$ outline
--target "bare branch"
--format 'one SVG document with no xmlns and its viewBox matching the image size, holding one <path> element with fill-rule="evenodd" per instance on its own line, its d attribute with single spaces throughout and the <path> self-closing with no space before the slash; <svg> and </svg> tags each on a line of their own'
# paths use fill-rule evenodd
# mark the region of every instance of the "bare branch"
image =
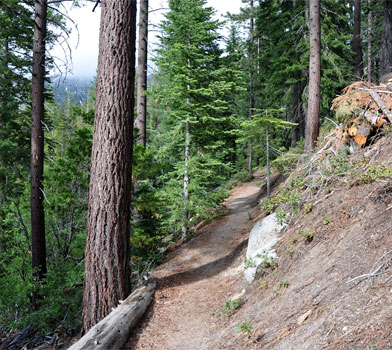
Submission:
<svg viewBox="0 0 392 350">
<path fill-rule="evenodd" d="M 148 11 L 149 14 L 154 12 L 161 11 L 167 11 L 170 9 L 166 7 L 162 7 L 160 8 L 159 8 L 151 10 Z"/>
<path fill-rule="evenodd" d="M 93 12 L 94 12 L 100 2 L 100 0 L 96 0 L 96 3 L 92 11 Z"/>
</svg>

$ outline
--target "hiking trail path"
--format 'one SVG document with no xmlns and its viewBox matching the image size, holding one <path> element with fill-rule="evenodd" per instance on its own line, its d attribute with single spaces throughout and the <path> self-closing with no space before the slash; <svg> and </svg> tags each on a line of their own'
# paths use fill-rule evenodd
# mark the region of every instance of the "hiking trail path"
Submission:
<svg viewBox="0 0 392 350">
<path fill-rule="evenodd" d="M 216 336 L 220 329 L 217 323 L 217 318 L 213 313 L 220 312 L 225 301 L 240 293 L 246 287 L 242 267 L 248 240 L 248 234 L 255 222 L 252 218 L 257 209 L 262 192 L 258 184 L 261 175 L 259 171 L 251 182 L 245 183 L 233 190 L 226 202 L 228 213 L 223 217 L 213 221 L 199 230 L 196 236 L 176 250 L 168 254 L 162 265 L 158 266 L 153 273 L 158 279 L 158 285 L 152 305 L 147 312 L 139 326 L 133 333 L 123 349 L 142 350 L 156 349 L 165 350 L 179 349 L 184 350 L 202 350 L 217 349 L 221 346 L 216 343 Z"/>
</svg>

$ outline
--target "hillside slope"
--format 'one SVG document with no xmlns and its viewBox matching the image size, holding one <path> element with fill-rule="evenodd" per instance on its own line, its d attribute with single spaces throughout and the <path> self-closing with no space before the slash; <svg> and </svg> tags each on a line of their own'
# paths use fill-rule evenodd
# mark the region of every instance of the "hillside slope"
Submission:
<svg viewBox="0 0 392 350">
<path fill-rule="evenodd" d="M 229 215 L 208 225 L 193 239 L 176 251 L 172 252 L 154 274 L 160 279 L 154 303 L 140 328 L 132 335 L 126 349 L 230 349 L 234 350 L 249 349 L 392 349 L 392 217 L 392 181 L 389 170 L 392 166 L 392 136 L 388 135 L 369 148 L 361 150 L 352 156 L 321 164 L 329 169 L 329 173 L 304 170 L 292 176 L 306 176 L 323 184 L 312 196 L 303 210 L 289 220 L 289 225 L 281 234 L 281 239 L 275 247 L 278 257 L 275 268 L 261 268 L 254 283 L 246 285 L 243 276 L 244 262 L 248 232 L 255 223 L 250 217 L 262 218 L 268 213 L 259 211 L 257 202 L 264 195 L 254 181 L 236 189 L 228 200 Z M 221 311 L 226 302 L 246 288 L 239 308 L 223 315 Z M 319 181 L 320 176 L 329 178 Z"/>
</svg>

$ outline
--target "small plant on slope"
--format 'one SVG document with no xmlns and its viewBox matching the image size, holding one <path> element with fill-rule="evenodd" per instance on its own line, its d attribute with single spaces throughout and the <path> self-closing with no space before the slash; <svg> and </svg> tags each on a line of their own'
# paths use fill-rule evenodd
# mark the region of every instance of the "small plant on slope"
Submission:
<svg viewBox="0 0 392 350">
<path fill-rule="evenodd" d="M 313 241 L 315 235 L 315 231 L 311 231 L 302 230 L 298 231 L 298 234 L 303 237 L 305 238 L 308 243 L 312 242 L 312 239 Z"/>
<path fill-rule="evenodd" d="M 230 299 L 227 299 L 223 305 L 222 309 L 223 313 L 224 316 L 228 317 L 234 314 L 234 313 L 241 305 L 241 299 L 234 300 Z"/>
<path fill-rule="evenodd" d="M 280 280 L 278 284 L 279 289 L 284 288 L 288 288 L 289 284 L 288 281 L 284 280 Z"/>
<path fill-rule="evenodd" d="M 285 250 L 286 254 L 289 254 L 287 255 L 292 256 L 294 253 L 294 251 L 292 247 L 288 246 L 287 246 Z"/>
<path fill-rule="evenodd" d="M 237 331 L 238 329 L 238 332 L 242 333 L 246 335 L 250 334 L 252 330 L 252 327 L 250 322 L 245 321 L 238 325 Z"/>
<path fill-rule="evenodd" d="M 252 268 L 256 267 L 256 265 L 255 261 L 251 258 L 245 258 L 244 261 L 244 265 L 245 269 Z"/>
</svg>

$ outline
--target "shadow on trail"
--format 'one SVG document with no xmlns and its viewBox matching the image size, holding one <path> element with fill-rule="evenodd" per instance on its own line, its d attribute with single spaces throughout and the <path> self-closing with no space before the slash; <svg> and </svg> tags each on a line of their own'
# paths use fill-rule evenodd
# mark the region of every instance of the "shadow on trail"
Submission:
<svg viewBox="0 0 392 350">
<path fill-rule="evenodd" d="M 158 279 L 158 289 L 189 284 L 212 277 L 229 268 L 235 259 L 241 254 L 242 250 L 247 247 L 248 239 L 246 239 L 234 248 L 228 255 L 193 269 L 177 273 Z M 267 190 L 266 184 L 264 184 L 257 193 L 252 195 L 235 199 L 230 203 L 230 213 L 246 211 L 258 205 L 260 201 L 260 199 L 266 196 Z M 271 178 L 271 191 L 279 185 L 285 178 L 280 172 Z M 197 236 L 193 236 L 191 240 L 197 239 Z M 175 256 L 173 255 L 166 260 L 166 261 Z"/>
<path fill-rule="evenodd" d="M 198 267 L 187 271 L 181 272 L 165 277 L 158 279 L 158 289 L 163 289 L 163 288 L 194 283 L 201 280 L 207 279 L 216 275 L 230 267 L 233 262 L 241 253 L 244 248 L 246 248 L 248 242 L 248 238 L 242 242 L 234 249 L 227 255 L 221 258 Z"/>
<path fill-rule="evenodd" d="M 225 256 L 214 260 L 198 267 L 184 271 L 175 273 L 171 275 L 157 279 L 157 292 L 151 305 L 137 328 L 133 331 L 127 344 L 123 349 L 135 349 L 140 340 L 140 336 L 158 310 L 158 314 L 161 307 L 157 302 L 157 299 L 165 299 L 166 297 L 163 290 L 169 287 L 173 287 L 195 283 L 215 276 L 231 267 L 236 259 L 242 254 L 243 250 L 247 248 L 248 239 L 245 239 L 234 248 Z M 251 209 L 259 205 L 260 199 L 265 198 L 268 191 L 265 184 L 256 192 L 249 196 L 239 197 L 232 200 L 229 206 L 229 212 L 228 216 L 237 213 Z M 286 177 L 279 173 L 271 177 L 271 191 L 277 187 Z M 179 254 L 178 250 L 166 255 L 163 265 Z M 192 248 L 193 243 L 191 241 L 200 239 L 200 235 L 198 234 L 191 238 L 186 244 Z M 218 251 L 221 247 L 218 243 L 215 247 Z M 214 233 L 208 230 L 206 233 L 209 235 Z M 155 343 L 154 349 L 159 347 Z M 224 220 L 219 223 L 224 224 Z M 207 248 L 215 248 L 210 246 Z"/>
</svg>

